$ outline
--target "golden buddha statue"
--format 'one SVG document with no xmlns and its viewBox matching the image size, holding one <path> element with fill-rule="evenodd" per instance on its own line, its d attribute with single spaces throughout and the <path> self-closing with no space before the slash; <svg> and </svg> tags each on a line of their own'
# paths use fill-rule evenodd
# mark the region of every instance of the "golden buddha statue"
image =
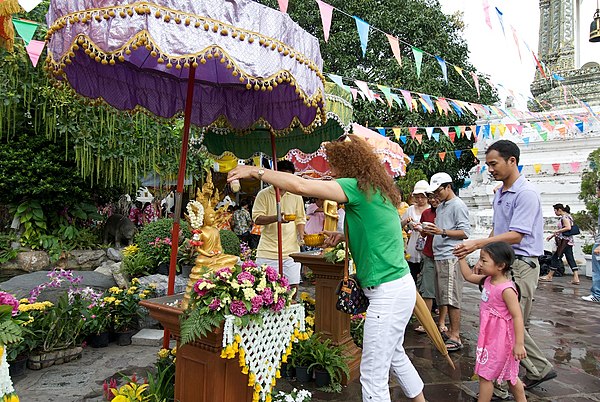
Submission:
<svg viewBox="0 0 600 402">
<path fill-rule="evenodd" d="M 337 202 L 329 200 L 324 200 L 323 204 L 324 220 L 323 230 L 328 231 L 337 231 L 337 225 L 339 217 L 338 211 L 338 207 Z"/>
<path fill-rule="evenodd" d="M 201 192 L 198 188 L 196 200 L 189 203 L 187 207 L 188 213 L 186 217 L 194 233 L 194 240 L 202 243 L 196 247 L 198 255 L 195 261 L 195 265 L 190 274 L 181 308 L 186 309 L 189 303 L 190 295 L 194 285 L 200 278 L 204 267 L 212 270 L 216 270 L 226 267 L 230 267 L 238 263 L 239 258 L 236 256 L 224 254 L 221 242 L 219 230 L 216 226 L 218 219 L 214 207 L 218 201 L 218 190 L 213 194 L 213 185 L 209 174 L 207 181 L 203 186 Z"/>
</svg>

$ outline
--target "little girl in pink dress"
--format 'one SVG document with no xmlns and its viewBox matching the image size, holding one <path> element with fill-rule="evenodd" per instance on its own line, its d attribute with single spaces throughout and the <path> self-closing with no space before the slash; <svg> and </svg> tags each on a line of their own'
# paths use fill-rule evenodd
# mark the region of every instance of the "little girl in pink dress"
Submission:
<svg viewBox="0 0 600 402">
<path fill-rule="evenodd" d="M 514 261 L 515 257 L 512 247 L 506 242 L 495 242 L 487 245 L 481 249 L 479 261 L 476 266 L 483 275 L 473 273 L 464 258 L 460 260 L 460 267 L 465 280 L 482 285 L 480 309 L 480 328 L 477 346 L 475 372 L 479 377 L 480 389 L 478 402 L 490 401 L 493 394 L 493 381 L 508 381 L 509 387 L 517 402 L 526 401 L 523 384 L 518 377 L 519 367 L 519 361 L 527 356 L 524 346 L 524 327 L 522 315 L 519 303 L 518 288 L 514 282 L 506 274 L 512 274 L 511 265 Z"/>
</svg>

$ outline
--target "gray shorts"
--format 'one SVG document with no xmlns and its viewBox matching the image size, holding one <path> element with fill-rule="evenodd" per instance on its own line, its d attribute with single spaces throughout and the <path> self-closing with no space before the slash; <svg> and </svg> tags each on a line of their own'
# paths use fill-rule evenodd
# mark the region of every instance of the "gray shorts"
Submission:
<svg viewBox="0 0 600 402">
<path fill-rule="evenodd" d="M 436 299 L 436 272 L 435 267 L 434 260 L 422 254 L 421 269 L 421 275 L 419 287 L 419 291 L 421 295 L 424 299 Z"/>
<path fill-rule="evenodd" d="M 452 259 L 442 260 L 435 260 L 436 278 L 436 297 L 438 305 L 447 305 L 456 308 L 461 308 L 463 281 L 457 257 Z"/>
</svg>

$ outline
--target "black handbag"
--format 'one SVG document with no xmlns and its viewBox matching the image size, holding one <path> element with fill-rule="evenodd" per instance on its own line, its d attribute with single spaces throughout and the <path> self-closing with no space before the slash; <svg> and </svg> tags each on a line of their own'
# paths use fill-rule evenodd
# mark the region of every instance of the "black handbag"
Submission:
<svg viewBox="0 0 600 402">
<path fill-rule="evenodd" d="M 360 314 L 366 312 L 369 305 L 369 301 L 354 275 L 350 276 L 349 273 L 349 264 L 348 242 L 345 243 L 344 276 L 340 282 L 336 290 L 336 294 L 338 297 L 336 304 L 336 309 L 344 313 L 352 315 Z M 347 228 L 346 229 L 346 233 L 348 233 Z"/>
<path fill-rule="evenodd" d="M 580 230 L 578 226 L 576 224 L 572 224 L 571 227 L 572 228 L 568 231 L 562 232 L 562 235 L 565 236 L 571 236 L 578 235 L 580 234 Z"/>
</svg>

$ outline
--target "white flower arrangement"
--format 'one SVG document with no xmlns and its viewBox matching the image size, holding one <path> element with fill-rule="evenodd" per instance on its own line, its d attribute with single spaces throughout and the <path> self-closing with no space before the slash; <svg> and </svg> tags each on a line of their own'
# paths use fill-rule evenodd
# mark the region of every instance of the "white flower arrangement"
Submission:
<svg viewBox="0 0 600 402">
<path fill-rule="evenodd" d="M 308 402 L 312 400 L 312 394 L 307 390 L 302 389 L 298 391 L 295 387 L 289 394 L 280 391 L 272 397 L 272 402 Z"/>
<path fill-rule="evenodd" d="M 13 394 L 14 390 L 11 378 L 9 374 L 9 366 L 7 362 L 6 352 L 6 348 L 2 345 L 0 345 L 0 352 L 1 356 L 0 361 L 0 400 L 4 397 Z"/>
<path fill-rule="evenodd" d="M 204 208 L 202 204 L 197 201 L 193 200 L 189 201 L 186 207 L 188 217 L 191 228 L 194 230 L 200 229 L 203 225 L 204 212 Z M 199 240 L 199 236 L 198 239 L 193 240 Z"/>
</svg>

